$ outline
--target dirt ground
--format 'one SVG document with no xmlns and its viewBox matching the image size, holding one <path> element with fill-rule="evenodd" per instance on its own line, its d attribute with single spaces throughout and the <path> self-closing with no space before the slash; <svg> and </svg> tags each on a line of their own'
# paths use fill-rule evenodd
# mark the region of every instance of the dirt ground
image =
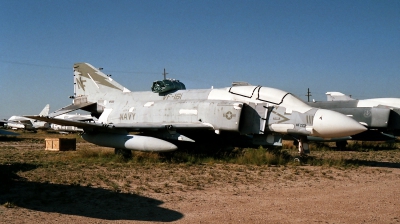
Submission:
<svg viewBox="0 0 400 224">
<path fill-rule="evenodd" d="M 78 184 L 56 184 L 49 181 L 33 181 L 23 175 L 37 168 L 33 167 L 14 172 L 19 177 L 9 185 L 11 190 L 0 192 L 0 223 L 157 223 L 161 222 L 182 223 L 400 223 L 400 167 L 398 162 L 391 162 L 390 158 L 381 158 L 372 166 L 367 165 L 350 168 L 315 166 L 272 167 L 231 165 L 227 166 L 218 164 L 186 167 L 156 167 L 152 169 L 135 170 L 151 182 L 144 185 L 154 189 L 154 186 L 163 186 L 162 190 L 144 190 L 134 193 L 128 191 L 116 192 L 101 186 L 82 186 Z M 191 187 L 184 187 L 179 180 L 180 171 L 192 176 L 198 181 Z M 23 206 L 8 206 L 9 198 L 17 198 Z M 31 192 L 42 192 L 39 198 Z M 135 190 L 136 181 L 129 187 Z M 1 167 L 10 169 L 5 162 Z M 33 147 L 28 144 L 19 147 Z M 68 200 L 58 200 L 62 196 Z M 82 168 L 82 173 L 89 172 Z M 394 156 L 400 156 L 398 151 Z M 19 166 L 14 169 L 23 169 Z M 211 175 L 216 178 L 209 179 Z"/>
</svg>

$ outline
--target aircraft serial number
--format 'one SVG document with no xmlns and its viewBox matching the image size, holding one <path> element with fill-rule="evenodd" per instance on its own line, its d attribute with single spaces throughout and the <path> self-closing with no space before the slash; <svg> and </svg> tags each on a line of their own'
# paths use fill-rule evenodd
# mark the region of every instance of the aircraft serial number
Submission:
<svg viewBox="0 0 400 224">
<path fill-rule="evenodd" d="M 182 93 L 178 93 L 176 94 L 169 94 L 163 97 L 163 100 L 167 100 L 170 99 L 175 100 L 179 100 L 181 99 L 183 94 Z"/>
</svg>

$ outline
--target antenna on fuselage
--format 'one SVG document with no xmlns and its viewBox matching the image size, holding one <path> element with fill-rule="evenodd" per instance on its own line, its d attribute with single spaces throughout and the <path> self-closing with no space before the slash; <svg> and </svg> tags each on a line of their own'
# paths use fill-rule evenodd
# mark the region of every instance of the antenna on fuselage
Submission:
<svg viewBox="0 0 400 224">
<path fill-rule="evenodd" d="M 164 67 L 163 77 L 164 75 L 164 80 L 166 80 L 166 76 L 168 73 L 167 74 L 165 69 Z"/>
</svg>

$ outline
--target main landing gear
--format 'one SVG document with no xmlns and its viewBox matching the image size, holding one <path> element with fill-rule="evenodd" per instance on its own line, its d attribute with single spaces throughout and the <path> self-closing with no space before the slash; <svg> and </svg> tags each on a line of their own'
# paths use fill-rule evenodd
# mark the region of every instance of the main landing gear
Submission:
<svg viewBox="0 0 400 224">
<path fill-rule="evenodd" d="M 133 158 L 132 157 L 132 152 L 131 150 L 116 148 L 115 149 L 114 151 L 116 155 L 120 155 L 125 159 Z"/>
<path fill-rule="evenodd" d="M 348 141 L 337 141 L 336 144 L 336 148 L 339 150 L 345 150 L 348 143 L 346 142 Z"/>
</svg>

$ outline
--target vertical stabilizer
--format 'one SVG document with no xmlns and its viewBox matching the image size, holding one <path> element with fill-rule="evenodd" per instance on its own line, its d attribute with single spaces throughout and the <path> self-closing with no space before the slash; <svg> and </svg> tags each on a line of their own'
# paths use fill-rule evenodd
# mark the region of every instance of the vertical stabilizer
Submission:
<svg viewBox="0 0 400 224">
<path fill-rule="evenodd" d="M 48 103 L 39 114 L 39 116 L 48 116 L 50 107 Z"/>
<path fill-rule="evenodd" d="M 73 68 L 74 70 L 74 89 L 75 97 L 85 96 L 89 96 L 95 94 L 101 94 L 113 92 L 130 92 L 128 89 L 116 82 L 110 77 L 105 74 L 98 69 L 87 63 L 76 63 Z"/>
</svg>

